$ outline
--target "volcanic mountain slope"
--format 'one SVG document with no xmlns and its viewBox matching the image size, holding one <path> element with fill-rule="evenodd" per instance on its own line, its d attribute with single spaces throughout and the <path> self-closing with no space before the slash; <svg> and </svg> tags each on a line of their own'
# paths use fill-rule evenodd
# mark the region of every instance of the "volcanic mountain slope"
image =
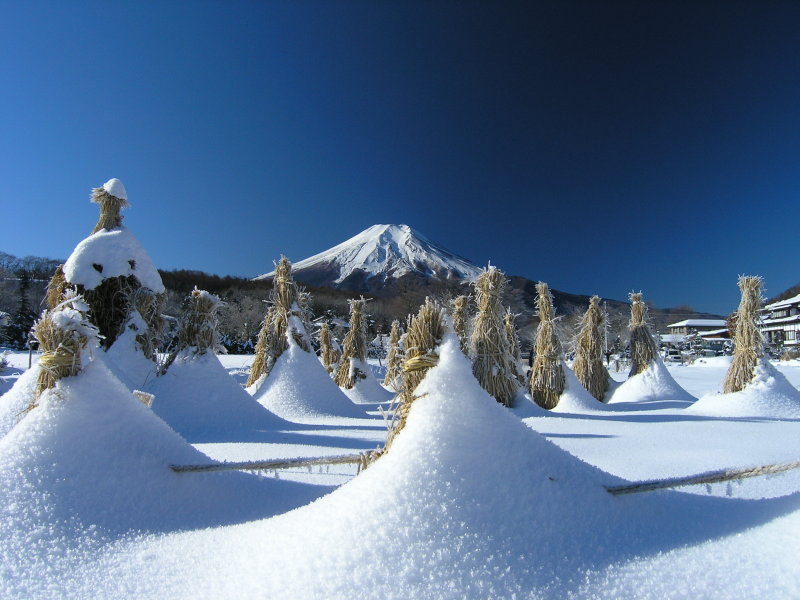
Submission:
<svg viewBox="0 0 800 600">
<path fill-rule="evenodd" d="M 297 281 L 316 286 L 363 292 L 377 292 L 394 282 L 410 276 L 445 282 L 454 282 L 474 279 L 481 271 L 480 267 L 436 244 L 417 231 L 406 225 L 381 225 L 373 226 L 330 249 L 293 264 L 293 275 Z M 275 275 L 273 271 L 255 279 L 270 279 Z"/>
</svg>

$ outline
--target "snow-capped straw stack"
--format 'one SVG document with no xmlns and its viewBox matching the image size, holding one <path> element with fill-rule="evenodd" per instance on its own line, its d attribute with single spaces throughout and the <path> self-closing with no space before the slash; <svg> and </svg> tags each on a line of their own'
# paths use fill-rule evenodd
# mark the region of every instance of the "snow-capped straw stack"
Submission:
<svg viewBox="0 0 800 600">
<path fill-rule="evenodd" d="M 301 292 L 292 276 L 292 264 L 287 258 L 282 256 L 275 269 L 275 276 L 273 282 L 272 303 L 275 309 L 275 313 L 272 325 L 273 333 L 271 339 L 272 344 L 271 353 L 274 363 L 288 347 L 288 341 L 286 337 L 289 321 L 293 317 L 297 317 L 304 321 L 306 316 L 302 307 L 303 303 L 307 300 L 307 295 L 301 298 Z M 297 331 L 293 331 L 292 334 L 295 342 L 306 352 L 310 351 L 310 346 L 307 339 Z"/>
<path fill-rule="evenodd" d="M 249 376 L 246 383 L 246 387 L 253 385 L 256 381 L 264 375 L 269 373 L 274 363 L 268 353 L 271 346 L 272 324 L 274 319 L 275 311 L 274 307 L 269 307 L 259 333 L 254 351 L 254 361 L 251 367 Z"/>
<path fill-rule="evenodd" d="M 461 350 L 464 354 L 468 354 L 469 342 L 468 329 L 469 313 L 468 315 L 469 297 L 465 295 L 460 295 L 453 299 L 452 306 L 452 314 L 454 331 L 459 338 Z"/>
<path fill-rule="evenodd" d="M 603 316 L 600 311 L 599 306 L 600 297 L 592 296 L 587 310 L 583 316 L 576 342 L 576 352 L 573 370 L 578 380 L 595 399 L 602 402 L 609 387 L 609 376 L 603 361 L 602 334 Z"/>
<path fill-rule="evenodd" d="M 470 353 L 473 359 L 473 373 L 483 388 L 499 402 L 507 406 L 512 406 L 518 387 L 512 367 L 502 314 L 501 301 L 506 282 L 503 272 L 490 265 L 474 282 L 475 292 L 478 309 L 472 332 Z"/>
<path fill-rule="evenodd" d="M 427 297 L 425 303 L 421 306 L 416 316 L 411 319 L 404 337 L 405 343 L 405 355 L 402 367 L 402 392 L 400 396 L 399 420 L 389 434 L 385 448 L 387 451 L 394 438 L 404 427 L 410 410 L 415 398 L 414 391 L 424 378 L 429 369 L 438 363 L 438 356 L 435 351 L 440 344 L 445 332 L 444 311 Z"/>
<path fill-rule="evenodd" d="M 342 355 L 334 379 L 338 386 L 347 389 L 353 388 L 358 380 L 366 378 L 366 374 L 352 364 L 356 361 L 366 362 L 366 325 L 363 315 L 363 308 L 366 300 L 363 298 L 350 300 L 350 327 L 344 339 Z"/>
<path fill-rule="evenodd" d="M 741 391 L 753 378 L 754 372 L 759 359 L 763 357 L 763 337 L 757 325 L 757 321 L 762 302 L 761 292 L 762 278 L 757 276 L 740 276 L 738 282 L 741 293 L 740 305 L 736 313 L 736 325 L 734 335 L 734 356 L 723 383 L 723 393 L 733 393 Z"/>
<path fill-rule="evenodd" d="M 52 309 L 45 310 L 39 320 L 34 324 L 33 333 L 39 343 L 39 348 L 42 353 L 39 363 L 40 369 L 37 381 L 34 398 L 37 399 L 46 390 L 54 387 L 57 381 L 65 377 L 77 375 L 82 368 L 82 353 L 90 341 L 97 341 L 97 329 L 87 321 L 85 313 L 89 310 L 80 296 L 68 291 L 61 304 Z M 29 408 L 30 410 L 35 406 L 35 401 Z"/>
<path fill-rule="evenodd" d="M 102 187 L 94 188 L 91 200 L 100 206 L 100 213 L 98 221 L 91 233 L 95 233 L 103 229 L 109 230 L 120 227 L 122 223 L 121 209 L 130 207 L 126 191 L 122 183 L 117 179 L 112 179 L 110 182 Z"/>
<path fill-rule="evenodd" d="M 218 297 L 204 290 L 200 290 L 195 287 L 189 298 L 189 306 L 182 320 L 177 342 L 181 348 L 194 348 L 197 354 L 205 354 L 208 350 L 215 351 L 220 347 L 217 332 L 217 311 L 222 304 Z"/>
<path fill-rule="evenodd" d="M 530 388 L 532 399 L 540 406 L 546 409 L 553 409 L 558 403 L 561 395 L 565 388 L 565 374 L 563 370 L 562 350 L 560 342 L 556 334 L 554 323 L 555 318 L 552 300 L 548 285 L 540 281 L 537 285 L 537 305 L 540 322 L 537 331 L 535 343 L 535 358 L 531 373 Z"/>
<path fill-rule="evenodd" d="M 274 364 L 288 347 L 287 331 L 295 342 L 304 352 L 309 352 L 311 347 L 305 333 L 308 329 L 308 311 L 309 295 L 298 287 L 292 276 L 292 266 L 289 260 L 282 256 L 276 266 L 273 287 L 270 297 L 270 307 L 264 320 L 257 341 L 254 360 L 246 386 L 251 386 L 263 376 L 268 376 Z M 296 326 L 291 324 L 292 319 L 298 319 Z"/>
<path fill-rule="evenodd" d="M 132 306 L 146 322 L 147 328 L 136 336 L 136 341 L 145 356 L 152 360 L 156 360 L 158 351 L 162 341 L 163 327 L 161 314 L 166 300 L 165 295 L 156 293 L 148 288 L 140 287 L 133 292 L 131 300 Z"/>
<path fill-rule="evenodd" d="M 328 322 L 322 322 L 319 332 L 319 340 L 321 357 L 323 366 L 329 374 L 333 372 L 333 366 L 336 356 L 332 344 L 330 329 Z"/>
<path fill-rule="evenodd" d="M 655 342 L 645 321 L 647 309 L 642 299 L 643 294 L 631 292 L 629 296 L 631 303 L 630 338 L 631 368 L 629 378 L 645 371 L 651 363 L 657 356 L 657 350 Z"/>
<path fill-rule="evenodd" d="M 509 347 L 509 353 L 512 359 L 514 370 L 517 378 L 522 385 L 525 385 L 525 377 L 521 365 L 520 345 L 515 324 L 515 315 L 511 312 L 509 307 L 504 315 L 504 322 L 505 332 Z"/>
<path fill-rule="evenodd" d="M 391 325 L 389 341 L 389 349 L 387 359 L 387 370 L 383 385 L 399 391 L 398 381 L 401 371 L 401 352 L 399 347 L 400 333 L 400 324 L 398 320 L 394 320 Z"/>
</svg>

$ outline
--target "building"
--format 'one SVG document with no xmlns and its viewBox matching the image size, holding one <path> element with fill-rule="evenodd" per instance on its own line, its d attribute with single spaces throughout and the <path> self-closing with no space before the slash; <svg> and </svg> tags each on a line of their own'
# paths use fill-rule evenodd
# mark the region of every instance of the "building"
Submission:
<svg viewBox="0 0 800 600">
<path fill-rule="evenodd" d="M 694 333 L 702 334 L 704 332 L 716 330 L 727 327 L 727 322 L 723 319 L 689 319 L 671 324 L 667 326 L 670 334 L 683 335 L 688 335 Z"/>
<path fill-rule="evenodd" d="M 764 335 L 766 343 L 771 346 L 797 347 L 800 342 L 800 294 L 793 297 L 766 305 L 762 310 L 762 319 L 759 327 Z"/>
</svg>

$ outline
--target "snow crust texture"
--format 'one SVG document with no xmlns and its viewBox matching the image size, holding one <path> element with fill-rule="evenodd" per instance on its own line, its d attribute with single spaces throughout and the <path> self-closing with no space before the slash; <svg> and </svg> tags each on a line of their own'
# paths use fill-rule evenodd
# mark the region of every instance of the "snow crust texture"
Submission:
<svg viewBox="0 0 800 600">
<path fill-rule="evenodd" d="M 294 272 L 313 267 L 321 266 L 338 268 L 339 274 L 334 283 L 340 283 L 357 270 L 363 271 L 370 276 L 381 276 L 398 278 L 407 273 L 414 273 L 441 278 L 475 279 L 482 270 L 468 261 L 437 245 L 407 225 L 382 225 L 373 226 L 333 248 L 293 264 Z M 274 276 L 274 271 L 258 277 L 267 278 Z"/>
<path fill-rule="evenodd" d="M 760 359 L 756 367 L 753 381 L 739 392 L 728 394 L 709 394 L 700 398 L 689 410 L 694 413 L 712 416 L 733 417 L 762 417 L 795 419 L 800 418 L 800 393 L 768 360 Z"/>
<path fill-rule="evenodd" d="M 253 393 L 253 397 L 269 411 L 287 420 L 300 423 L 315 422 L 333 417 L 366 418 L 366 413 L 354 404 L 350 400 L 333 381 L 314 354 L 302 350 L 289 336 L 289 347 L 278 359 L 268 377 L 253 385 L 249 390 Z"/>
<path fill-rule="evenodd" d="M 104 229 L 93 234 L 79 243 L 64 265 L 63 270 L 68 283 L 83 285 L 87 289 L 93 289 L 100 285 L 104 279 L 120 276 L 134 276 L 141 284 L 157 293 L 162 293 L 165 289 L 158 272 L 147 253 L 132 233 L 124 226 L 109 231 Z"/>
</svg>

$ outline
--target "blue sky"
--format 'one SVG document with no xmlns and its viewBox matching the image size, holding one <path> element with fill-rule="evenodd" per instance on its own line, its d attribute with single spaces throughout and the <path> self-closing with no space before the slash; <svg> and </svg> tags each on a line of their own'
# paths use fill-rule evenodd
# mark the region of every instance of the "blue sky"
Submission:
<svg viewBox="0 0 800 600">
<path fill-rule="evenodd" d="M 769 296 L 800 281 L 796 258 L 800 211 L 800 2 L 376 2 L 372 1 L 280 2 L 11 2 L 0 0 L 0 199 L 3 217 L 2 251 L 65 258 L 94 224 L 97 208 L 87 201 L 92 188 L 115 176 L 125 182 L 132 205 L 125 220 L 161 268 L 189 268 L 250 277 L 268 271 L 282 252 L 295 261 L 317 253 L 376 223 L 404 223 L 480 265 L 489 261 L 510 273 L 543 280 L 559 290 L 623 299 L 634 288 L 661 307 L 687 303 L 700 310 L 728 313 L 738 305 L 737 274 L 763 274 Z"/>
</svg>

